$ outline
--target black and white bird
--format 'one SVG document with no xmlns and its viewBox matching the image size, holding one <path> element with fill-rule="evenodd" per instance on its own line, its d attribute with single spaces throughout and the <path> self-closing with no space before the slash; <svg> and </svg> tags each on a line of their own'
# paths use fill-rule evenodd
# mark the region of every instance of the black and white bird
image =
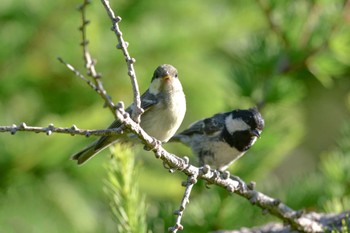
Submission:
<svg viewBox="0 0 350 233">
<path fill-rule="evenodd" d="M 167 142 L 176 132 L 183 120 L 186 110 L 186 102 L 185 97 L 181 83 L 178 77 L 178 72 L 173 66 L 166 64 L 157 67 L 154 73 L 149 87 L 141 97 L 141 106 L 145 112 L 141 116 L 140 126 L 151 136 L 163 142 Z M 77 161 L 78 165 L 83 163 L 99 152 L 110 145 L 117 142 L 124 142 L 130 140 L 130 138 L 122 133 L 121 135 L 111 136 L 103 136 L 95 141 L 79 152 L 73 155 L 72 159 Z M 121 121 L 115 120 L 108 128 L 117 128 L 121 126 Z M 133 104 L 125 110 L 131 115 L 134 108 Z"/>
<path fill-rule="evenodd" d="M 190 147 L 194 153 L 198 156 L 199 160 L 201 166 L 208 165 L 212 168 L 222 171 L 226 170 L 231 164 L 242 156 L 255 142 L 259 138 L 264 127 L 264 121 L 260 113 L 254 108 L 253 109 L 243 110 L 239 109 L 224 113 L 219 113 L 211 117 L 195 122 L 189 126 L 189 128 L 174 136 L 168 141 L 173 142 L 180 142 Z"/>
</svg>

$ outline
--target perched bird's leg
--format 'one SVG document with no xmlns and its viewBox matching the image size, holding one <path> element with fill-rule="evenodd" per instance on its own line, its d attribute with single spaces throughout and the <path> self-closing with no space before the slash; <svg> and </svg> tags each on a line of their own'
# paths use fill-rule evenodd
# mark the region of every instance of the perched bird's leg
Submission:
<svg viewBox="0 0 350 233">
<path fill-rule="evenodd" d="M 230 175 L 230 177 L 229 175 L 230 179 L 237 181 L 242 188 L 246 189 L 247 187 L 246 183 L 239 177 L 238 176 Z"/>
<path fill-rule="evenodd" d="M 213 170 L 213 174 L 214 178 L 217 178 L 221 176 L 221 172 L 218 170 Z"/>
<path fill-rule="evenodd" d="M 228 179 L 230 178 L 239 182 L 244 182 L 238 177 L 233 175 L 232 176 L 228 170 L 224 170 L 222 171 L 217 171 L 219 172 L 221 177 L 224 179 Z"/>
<path fill-rule="evenodd" d="M 206 174 L 210 172 L 211 172 L 213 178 L 215 179 L 221 176 L 221 175 L 220 171 L 213 169 L 211 169 L 209 165 L 204 165 L 201 170 L 202 170 L 203 173 Z M 211 188 L 208 186 L 212 184 L 211 182 L 210 184 L 207 180 L 206 185 L 205 183 L 206 188 Z"/>
<path fill-rule="evenodd" d="M 182 170 L 181 168 L 181 171 L 187 168 L 189 165 L 190 160 L 189 159 L 187 156 L 184 156 L 183 159 L 184 165 Z"/>
<path fill-rule="evenodd" d="M 223 171 L 221 172 L 221 176 L 223 179 L 227 179 L 230 178 L 230 172 L 226 170 L 227 171 Z"/>
<path fill-rule="evenodd" d="M 209 165 L 205 165 L 201 167 L 200 168 L 200 173 L 204 174 L 202 175 L 208 174 L 211 170 L 210 166 Z M 212 183 L 209 183 L 207 180 L 205 183 L 205 186 L 208 190 L 210 187 L 208 186 Z"/>
<path fill-rule="evenodd" d="M 206 173 L 210 172 L 210 166 L 208 165 L 205 165 L 199 169 L 204 173 L 202 174 L 208 174 Z"/>
</svg>

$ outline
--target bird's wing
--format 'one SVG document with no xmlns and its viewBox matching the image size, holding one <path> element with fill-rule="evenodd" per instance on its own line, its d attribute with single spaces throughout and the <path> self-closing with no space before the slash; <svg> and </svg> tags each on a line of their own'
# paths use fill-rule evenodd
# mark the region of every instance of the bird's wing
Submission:
<svg viewBox="0 0 350 233">
<path fill-rule="evenodd" d="M 202 120 L 200 120 L 190 125 L 189 128 L 178 134 L 180 135 L 184 135 L 189 136 L 195 134 L 199 134 L 212 135 L 217 133 L 221 131 L 224 126 L 225 118 L 226 115 L 222 113 L 219 113 L 210 118 L 206 118 Z"/>
<path fill-rule="evenodd" d="M 141 97 L 141 107 L 144 111 L 145 112 L 151 108 L 153 106 L 158 103 L 156 96 L 156 95 L 150 93 L 148 89 Z M 116 140 L 115 138 L 108 136 L 102 136 L 97 142 L 95 146 L 95 148 L 99 148 L 106 145 L 107 144 L 111 142 L 108 140 Z M 109 129 L 116 128 L 120 127 L 122 125 L 120 121 L 118 120 L 116 120 L 108 127 Z M 134 104 L 132 104 L 125 110 L 127 113 L 132 114 L 132 111 L 134 107 Z"/>
<path fill-rule="evenodd" d="M 151 108 L 153 106 L 158 103 L 156 96 L 148 92 L 150 91 L 148 89 L 141 97 L 141 107 L 144 111 L 145 112 Z M 121 126 L 121 122 L 117 120 L 116 120 L 108 127 L 109 129 L 113 128 L 117 128 Z M 134 107 L 134 104 L 133 104 L 129 106 L 125 111 L 131 115 Z"/>
<path fill-rule="evenodd" d="M 150 108 L 158 103 L 157 96 L 155 95 L 150 93 L 148 89 L 147 90 L 141 97 L 141 107 L 145 112 L 150 109 Z"/>
<path fill-rule="evenodd" d="M 153 94 L 150 93 L 148 89 L 142 94 L 141 99 L 141 107 L 144 111 L 145 112 L 150 109 L 150 108 L 158 103 L 157 96 Z M 134 104 L 131 104 L 126 110 L 127 113 L 131 114 L 134 108 Z"/>
</svg>

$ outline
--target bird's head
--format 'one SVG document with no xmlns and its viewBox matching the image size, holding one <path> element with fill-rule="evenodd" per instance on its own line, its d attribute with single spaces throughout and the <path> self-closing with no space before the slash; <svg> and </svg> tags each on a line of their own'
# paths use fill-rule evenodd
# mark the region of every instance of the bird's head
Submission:
<svg viewBox="0 0 350 233">
<path fill-rule="evenodd" d="M 176 69 L 176 68 L 171 65 L 167 64 L 163 64 L 163 65 L 158 66 L 154 72 L 149 89 L 150 93 L 154 94 L 155 95 L 159 94 L 161 92 L 166 92 L 176 90 L 182 90 L 182 87 L 180 82 L 178 78 L 178 73 Z"/>
<path fill-rule="evenodd" d="M 226 130 L 230 136 L 228 138 L 228 142 L 239 150 L 244 151 L 250 148 L 255 142 L 257 138 L 259 138 L 264 127 L 264 120 L 259 112 L 254 108 L 250 109 L 244 110 L 237 109 L 232 111 L 225 119 L 225 124 Z"/>
</svg>

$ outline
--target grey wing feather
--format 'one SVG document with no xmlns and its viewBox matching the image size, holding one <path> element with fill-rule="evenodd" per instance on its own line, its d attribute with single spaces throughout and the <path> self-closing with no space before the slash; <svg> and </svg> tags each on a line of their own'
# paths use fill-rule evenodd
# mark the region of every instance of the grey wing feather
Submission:
<svg viewBox="0 0 350 233">
<path fill-rule="evenodd" d="M 155 95 L 150 93 L 148 89 L 147 90 L 141 97 L 141 109 L 142 107 L 144 111 L 146 111 L 150 109 L 150 108 L 158 103 L 157 96 Z"/>
<path fill-rule="evenodd" d="M 228 113 L 219 113 L 210 118 L 208 118 L 204 120 L 205 124 L 204 131 L 205 134 L 210 135 L 214 134 L 218 132 L 221 132 L 222 130 L 225 126 L 225 121 L 227 114 Z"/>
<path fill-rule="evenodd" d="M 181 141 L 181 137 L 191 136 L 195 134 L 204 135 L 212 135 L 221 131 L 224 126 L 226 114 L 220 113 L 221 114 L 217 114 L 210 118 L 206 118 L 202 120 L 195 122 L 189 126 L 189 128 L 181 132 L 173 137 L 170 141 Z"/>
<path fill-rule="evenodd" d="M 148 88 L 145 93 L 141 96 L 141 107 L 145 112 L 151 108 L 154 105 L 158 103 L 156 96 L 150 93 L 149 92 Z M 98 141 L 96 144 L 95 148 L 97 148 L 109 143 L 109 142 L 105 140 L 110 139 L 112 138 L 109 136 L 102 136 Z M 108 128 L 110 129 L 113 128 L 117 128 L 121 126 L 121 122 L 119 120 L 115 120 Z M 131 114 L 133 109 L 133 105 L 132 103 L 125 111 L 130 114 Z"/>
<path fill-rule="evenodd" d="M 189 136 L 195 134 L 203 134 L 205 126 L 204 120 L 201 120 L 197 121 L 193 123 L 189 126 L 190 127 L 186 129 L 178 134 L 176 135 L 187 135 Z"/>
</svg>

